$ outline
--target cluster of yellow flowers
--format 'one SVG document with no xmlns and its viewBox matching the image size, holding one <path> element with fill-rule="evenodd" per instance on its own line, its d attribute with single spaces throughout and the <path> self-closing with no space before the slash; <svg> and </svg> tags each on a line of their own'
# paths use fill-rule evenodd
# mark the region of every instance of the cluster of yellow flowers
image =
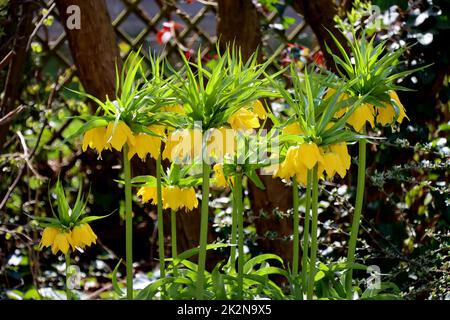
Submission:
<svg viewBox="0 0 450 320">
<path fill-rule="evenodd" d="M 335 144 L 324 147 L 318 147 L 315 143 L 309 142 L 294 146 L 289 147 L 285 159 L 280 165 L 274 176 L 284 179 L 288 179 L 295 177 L 299 183 L 306 185 L 307 181 L 307 169 L 312 170 L 317 163 L 318 169 L 318 176 L 323 177 L 324 171 L 330 179 L 337 173 L 343 178 L 350 167 L 351 161 L 350 155 L 348 153 L 347 145 L 344 143 Z"/>
<path fill-rule="evenodd" d="M 383 107 L 376 107 L 368 103 L 364 103 L 356 108 L 347 121 L 357 132 L 361 132 L 365 126 L 366 122 L 370 124 L 372 128 L 375 126 L 375 122 L 385 126 L 394 122 L 396 113 L 392 104 L 387 104 Z M 394 100 L 399 108 L 399 113 L 396 122 L 401 123 L 405 117 L 409 119 L 406 114 L 405 110 L 396 92 L 392 90 L 388 92 L 391 99 Z M 337 117 L 341 117 L 349 110 L 345 108 L 338 111 L 336 115 Z M 330 96 L 336 92 L 332 87 L 327 93 L 326 98 Z M 344 93 L 339 98 L 341 101 L 349 98 L 348 94 Z"/>
<path fill-rule="evenodd" d="M 71 231 L 64 230 L 54 227 L 47 227 L 44 229 L 41 241 L 39 245 L 40 249 L 51 246 L 52 250 L 52 253 L 56 255 L 60 251 L 65 255 L 70 249 L 75 250 L 75 248 L 79 248 L 83 249 L 87 246 L 88 248 L 93 242 L 95 245 L 97 237 L 87 222 L 74 227 Z"/>
<path fill-rule="evenodd" d="M 114 129 L 114 122 L 110 122 L 106 127 L 96 127 L 85 132 L 83 139 L 82 150 L 86 151 L 88 147 L 97 151 L 100 157 L 103 150 L 111 150 L 111 147 L 119 151 L 121 151 L 125 143 L 129 146 L 128 158 L 131 159 L 136 153 L 144 161 L 148 153 L 155 159 L 159 156 L 161 144 L 161 139 L 156 136 L 152 136 L 145 133 L 140 133 L 134 134 L 125 122 L 119 121 Z M 152 125 L 147 128 L 153 132 L 161 136 L 164 136 L 165 127 L 160 125 Z"/>
<path fill-rule="evenodd" d="M 162 200 L 164 209 L 171 209 L 175 211 L 184 208 L 188 211 L 192 211 L 194 208 L 198 207 L 198 201 L 196 195 L 195 189 L 192 187 L 186 188 L 182 188 L 175 186 L 162 186 Z M 137 195 L 142 197 L 142 202 L 145 203 L 151 201 L 151 203 L 155 205 L 158 203 L 157 194 L 157 187 L 141 187 L 138 191 Z"/>
</svg>

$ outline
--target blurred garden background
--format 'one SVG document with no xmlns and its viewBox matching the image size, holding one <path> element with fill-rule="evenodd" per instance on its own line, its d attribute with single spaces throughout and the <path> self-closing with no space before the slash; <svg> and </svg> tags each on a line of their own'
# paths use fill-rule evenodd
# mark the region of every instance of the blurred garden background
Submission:
<svg viewBox="0 0 450 320">
<path fill-rule="evenodd" d="M 212 63 L 216 58 L 216 42 L 220 48 L 234 40 L 246 58 L 257 50 L 261 63 L 275 55 L 268 72 L 276 72 L 292 62 L 301 68 L 316 63 L 335 71 L 335 65 L 325 46 L 338 53 L 329 31 L 340 39 L 335 25 L 364 24 L 367 36 L 375 36 L 376 41 L 388 40 L 388 51 L 407 46 L 399 72 L 421 66 L 430 66 L 401 79 L 401 85 L 412 90 L 398 93 L 410 119 L 397 126 L 373 130 L 369 135 L 388 137 L 368 146 L 366 193 L 356 257 L 359 263 L 379 266 L 384 282 L 392 283 L 398 296 L 407 299 L 450 299 L 450 140 L 450 45 L 450 0 L 375 0 L 371 2 L 354 0 L 17 0 L 0 0 L 0 299 L 56 299 L 64 297 L 64 259 L 50 254 L 48 250 L 37 250 L 42 230 L 30 216 L 51 216 L 49 187 L 54 185 L 58 177 L 75 198 L 79 185 L 91 192 L 87 208 L 91 214 L 111 216 L 93 223 L 92 227 L 98 236 L 98 244 L 73 257 L 80 270 L 82 299 L 116 298 L 111 282 L 114 266 L 125 256 L 123 187 L 114 180 L 122 179 L 121 156 L 118 152 L 103 153 L 103 161 L 98 161 L 96 152 L 81 152 L 81 139 L 66 139 L 83 124 L 76 116 L 95 112 L 96 106 L 67 89 L 84 91 L 101 99 L 115 96 L 115 64 L 120 65 L 132 50 L 139 50 L 146 63 L 150 63 L 149 51 L 165 57 L 175 68 L 181 64 L 180 49 L 188 59 Z M 245 245 L 247 254 L 275 253 L 287 262 L 292 261 L 292 191 L 279 180 L 261 175 L 266 190 L 259 189 L 249 181 L 245 186 Z M 354 164 L 345 179 L 336 179 L 322 184 L 319 208 L 319 255 L 322 263 L 332 263 L 345 256 L 355 195 L 356 168 Z M 134 233 L 135 289 L 143 288 L 159 277 L 156 207 L 133 201 Z M 214 189 L 210 209 L 210 230 L 208 242 L 227 242 L 230 236 L 231 206 L 229 190 Z M 198 246 L 200 209 L 178 214 L 177 233 L 179 252 Z M 154 174 L 154 159 L 143 162 L 135 157 L 131 162 L 133 176 Z M 81 28 L 70 28 L 71 5 L 80 7 Z M 207 254 L 207 268 L 212 269 L 217 262 L 224 259 L 225 252 L 218 250 Z M 166 215 L 166 251 L 170 253 L 170 218 Z M 270 101 L 273 112 L 284 110 L 283 101 Z M 362 281 L 368 277 L 365 271 L 355 272 L 355 280 Z M 120 265 L 118 279 L 124 279 L 125 265 Z M 349 147 L 353 160 L 357 157 L 357 149 Z"/>
</svg>

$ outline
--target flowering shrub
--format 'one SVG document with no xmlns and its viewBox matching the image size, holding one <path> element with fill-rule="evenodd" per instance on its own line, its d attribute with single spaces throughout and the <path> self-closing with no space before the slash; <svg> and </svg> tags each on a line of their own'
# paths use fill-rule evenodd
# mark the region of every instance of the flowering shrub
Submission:
<svg viewBox="0 0 450 320">
<path fill-rule="evenodd" d="M 403 51 L 384 53 L 384 42 L 375 45 L 363 35 L 358 38 L 353 31 L 352 40 L 348 39 L 349 53 L 335 40 L 340 50 L 340 56 L 332 53 L 338 69 L 337 76 L 319 66 L 298 71 L 303 67 L 294 62 L 277 74 L 268 75 L 265 71 L 270 60 L 263 64 L 257 63 L 257 53 L 244 62 L 236 48 L 227 48 L 213 64 L 192 63 L 181 54 L 185 68 L 180 72 L 158 58 L 151 58 L 151 78 L 146 77 L 137 54 L 131 54 L 117 77 L 117 99 L 103 101 L 80 92 L 98 104 L 96 115 L 79 117 L 86 122 L 71 137 L 83 135 L 82 150 L 94 149 L 101 161 L 103 152 L 115 150 L 123 154 L 123 180 L 117 181 L 125 186 L 126 246 L 126 299 L 151 299 L 158 294 L 161 299 L 250 299 L 262 296 L 277 299 L 351 298 L 361 289 L 352 287 L 353 269 L 367 269 L 364 265 L 355 263 L 354 257 L 362 210 L 365 175 L 366 144 L 376 142 L 377 138 L 367 135 L 366 124 L 386 126 L 409 119 L 395 90 L 405 89 L 395 84 L 396 80 L 415 71 L 411 70 L 396 74 L 392 73 Z M 279 178 L 293 189 L 293 260 L 288 264 L 275 254 L 264 254 L 249 258 L 244 253 L 244 200 L 243 185 L 250 181 L 260 188 L 265 188 L 257 172 Z M 359 145 L 357 194 L 346 261 L 326 267 L 318 258 L 319 187 L 322 182 L 331 181 L 337 175 L 343 179 L 352 165 L 349 149 L 356 141 Z M 150 203 L 157 206 L 160 278 L 137 293 L 133 285 L 132 203 L 134 187 L 143 204 Z M 58 192 L 59 218 L 40 218 L 46 225 L 39 249 L 51 246 L 54 254 L 60 251 L 66 255 L 68 266 L 70 249 L 83 248 L 96 242 L 97 237 L 87 223 L 95 218 L 80 219 L 84 208 L 80 190 L 74 209 L 68 209 L 63 191 Z M 208 219 L 210 207 L 210 185 L 232 191 L 231 241 L 227 244 L 208 244 Z M 177 214 L 187 214 L 199 206 L 196 189 L 201 186 L 200 245 L 179 254 L 177 248 Z M 143 162 L 149 155 L 156 160 L 156 175 L 131 176 L 130 161 L 136 154 Z M 206 269 L 206 251 L 229 249 L 230 255 L 227 264 L 218 263 L 211 274 Z M 172 257 L 166 257 L 163 230 L 164 210 L 170 210 Z M 279 99 L 287 104 L 286 117 L 272 113 L 265 105 L 267 99 Z M 300 242 L 300 192 L 305 189 L 303 238 Z M 290 286 L 285 291 L 270 279 L 269 275 L 280 275 Z M 286 71 L 293 88 L 286 88 L 277 77 Z M 124 293 L 118 284 L 116 267 L 112 279 L 116 294 L 122 297 Z M 362 293 L 361 298 L 385 294 L 380 290 Z M 198 255 L 197 265 L 186 259 Z M 274 124 L 270 130 L 265 129 L 267 120 Z M 164 170 L 162 159 L 172 162 Z M 165 68 L 171 71 L 172 76 L 164 77 Z M 334 279 L 338 273 L 346 274 L 339 280 Z M 67 298 L 75 297 L 67 290 Z"/>
</svg>

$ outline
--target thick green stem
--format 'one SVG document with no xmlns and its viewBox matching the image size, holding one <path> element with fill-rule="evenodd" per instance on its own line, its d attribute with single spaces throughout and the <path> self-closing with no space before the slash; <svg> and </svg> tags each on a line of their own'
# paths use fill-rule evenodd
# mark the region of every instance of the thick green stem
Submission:
<svg viewBox="0 0 450 320">
<path fill-rule="evenodd" d="M 69 284 L 70 284 L 70 278 L 69 269 L 71 261 L 70 258 L 70 252 L 68 252 L 65 254 L 66 266 L 66 298 L 67 300 L 71 300 L 72 298 L 72 296 Z"/>
<path fill-rule="evenodd" d="M 237 211 L 236 210 L 237 221 L 238 227 L 237 225 L 238 241 L 238 286 L 237 299 L 242 300 L 243 298 L 243 276 L 244 276 L 243 272 L 244 260 L 244 240 L 243 221 L 243 217 L 244 213 L 243 211 L 242 188 L 242 173 L 235 174 L 235 199 Z"/>
<path fill-rule="evenodd" d="M 306 197 L 305 212 L 305 217 L 303 229 L 302 260 L 302 286 L 303 294 L 306 295 L 307 291 L 307 270 L 309 249 L 309 238 L 310 220 L 311 198 L 311 183 L 312 175 L 311 170 L 308 170 L 307 175 Z"/>
<path fill-rule="evenodd" d="M 174 262 L 177 257 L 177 234 L 176 215 L 176 211 L 172 209 L 171 214 L 171 237 L 172 261 Z M 174 268 L 173 272 L 174 276 L 177 276 L 178 274 L 177 266 L 174 263 Z"/>
<path fill-rule="evenodd" d="M 233 203 L 232 212 L 232 216 L 231 237 L 231 246 L 232 244 L 230 255 L 230 265 L 233 271 L 234 270 L 235 270 L 236 255 L 237 227 L 237 213 L 238 209 L 237 206 L 234 192 L 233 191 L 232 198 Z"/>
<path fill-rule="evenodd" d="M 203 163 L 203 174 L 202 193 L 201 216 L 200 234 L 199 253 L 198 265 L 197 284 L 197 293 L 196 295 L 198 300 L 202 300 L 204 298 L 203 294 L 204 290 L 204 277 L 206 258 L 206 251 L 208 232 L 208 225 L 209 203 L 209 189 L 210 169 L 210 165 L 204 162 Z"/>
<path fill-rule="evenodd" d="M 123 148 L 124 173 L 125 193 L 126 233 L 126 279 L 127 295 L 127 299 L 132 300 L 133 298 L 133 269 L 132 246 L 132 204 L 131 181 L 131 175 L 130 162 L 128 158 L 128 146 L 126 143 Z"/>
<path fill-rule="evenodd" d="M 350 264 L 354 263 L 355 259 L 355 254 L 356 246 L 359 230 L 365 187 L 366 156 L 366 140 L 360 140 L 359 143 L 358 171 L 357 184 L 357 190 L 355 208 L 352 224 L 349 243 L 348 250 L 347 258 L 347 262 Z M 352 280 L 353 270 L 351 267 L 347 272 L 345 282 L 345 286 L 347 295 L 347 299 L 352 299 Z"/>
<path fill-rule="evenodd" d="M 165 278 L 165 248 L 164 237 L 163 214 L 163 208 L 162 210 L 163 205 L 162 194 L 161 171 L 161 155 L 157 159 L 156 165 L 157 187 L 157 218 L 158 238 L 159 252 L 160 274 L 161 279 Z M 164 294 L 165 288 L 161 288 Z"/>
<path fill-rule="evenodd" d="M 296 282 L 298 274 L 299 254 L 299 212 L 298 210 L 299 202 L 298 183 L 294 177 L 292 184 L 293 192 L 293 253 L 292 270 L 292 274 L 294 281 L 294 292 L 297 292 L 297 282 Z"/>
<path fill-rule="evenodd" d="M 308 286 L 307 297 L 308 301 L 313 299 L 316 269 L 316 260 L 318 247 L 317 238 L 318 216 L 318 182 L 317 163 L 313 170 L 312 187 L 312 213 L 311 236 L 311 247 L 310 268 Z"/>
</svg>

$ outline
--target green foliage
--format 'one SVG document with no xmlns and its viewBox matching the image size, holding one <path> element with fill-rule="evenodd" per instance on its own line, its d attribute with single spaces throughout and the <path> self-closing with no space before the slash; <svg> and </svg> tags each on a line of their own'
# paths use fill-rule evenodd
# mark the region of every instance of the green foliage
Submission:
<svg viewBox="0 0 450 320">
<path fill-rule="evenodd" d="M 200 59 L 195 63 L 188 61 L 185 56 L 181 54 L 184 64 L 184 69 L 180 72 L 172 70 L 179 81 L 178 86 L 174 93 L 179 102 L 183 105 L 191 126 L 196 122 L 200 122 L 203 130 L 222 127 L 230 116 L 243 106 L 263 97 L 273 96 L 272 90 L 267 87 L 268 80 L 261 77 L 270 62 L 270 58 L 263 65 L 257 63 L 257 51 L 244 63 L 239 50 L 228 47 L 223 54 L 219 54 L 216 63 L 204 66 Z"/>
</svg>

